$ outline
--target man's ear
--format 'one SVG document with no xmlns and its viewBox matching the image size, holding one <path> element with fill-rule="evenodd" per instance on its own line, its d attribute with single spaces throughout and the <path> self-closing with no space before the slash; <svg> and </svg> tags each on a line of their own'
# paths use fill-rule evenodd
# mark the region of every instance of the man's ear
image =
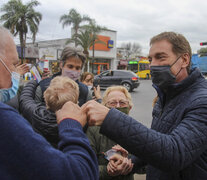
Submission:
<svg viewBox="0 0 207 180">
<path fill-rule="evenodd" d="M 182 68 L 187 68 L 189 66 L 190 62 L 191 58 L 190 60 L 190 55 L 188 53 L 184 53 L 182 56 L 182 62 L 183 60 L 182 64 Z"/>
</svg>

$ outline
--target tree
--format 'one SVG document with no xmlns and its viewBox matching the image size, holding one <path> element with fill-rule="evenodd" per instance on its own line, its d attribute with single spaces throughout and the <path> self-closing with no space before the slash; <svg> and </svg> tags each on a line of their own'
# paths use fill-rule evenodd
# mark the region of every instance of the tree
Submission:
<svg viewBox="0 0 207 180">
<path fill-rule="evenodd" d="M 140 43 L 133 43 L 133 44 L 130 42 L 126 43 L 122 43 L 121 47 L 125 49 L 126 51 L 126 58 L 129 59 L 131 55 L 137 56 L 140 55 L 142 49 L 140 45 L 138 44 Z"/>
<path fill-rule="evenodd" d="M 141 53 L 142 49 L 139 43 L 133 43 L 132 48 L 132 52 L 138 55 Z"/>
<path fill-rule="evenodd" d="M 92 46 L 94 42 L 94 38 L 89 30 L 80 30 L 78 34 L 74 34 L 72 38 L 65 43 L 67 44 L 73 42 L 75 42 L 76 40 L 77 45 L 78 47 L 78 45 L 82 47 L 83 48 L 83 52 L 86 56 L 86 61 L 84 69 L 84 71 L 88 71 L 87 68 L 87 66 L 89 58 L 89 53 L 88 49 Z M 95 45 L 97 43 L 105 44 L 106 43 L 100 40 L 96 37 L 95 41 Z"/>
<path fill-rule="evenodd" d="M 199 54 L 199 56 L 203 57 L 201 56 L 207 56 L 207 47 L 203 48 L 202 48 L 196 52 Z"/>
<path fill-rule="evenodd" d="M 126 51 L 126 59 L 128 59 L 131 55 L 132 54 L 131 47 L 132 46 L 131 42 L 127 43 L 122 43 L 121 47 L 125 49 Z"/>
<path fill-rule="evenodd" d="M 68 14 L 65 14 L 60 17 L 60 22 L 62 22 L 63 28 L 65 28 L 63 27 L 70 25 L 68 26 L 72 25 L 75 32 L 74 34 L 77 35 L 78 33 L 79 27 L 80 29 L 80 24 L 85 21 L 88 22 L 90 22 L 91 19 L 86 15 L 81 16 L 76 10 L 72 8 L 73 9 L 70 9 Z M 75 46 L 77 46 L 77 42 L 75 39 Z"/>
<path fill-rule="evenodd" d="M 80 28 L 82 28 L 89 31 L 91 33 L 93 41 L 92 44 L 92 53 L 93 51 L 92 56 L 92 74 L 93 72 L 93 65 L 95 53 L 95 44 L 98 38 L 97 36 L 98 34 L 99 33 L 104 30 L 108 30 L 106 29 L 108 28 L 97 25 L 95 20 L 94 19 L 90 21 L 89 25 L 85 25 Z"/>
<path fill-rule="evenodd" d="M 0 20 L 4 22 L 3 26 L 9 29 L 10 29 L 11 32 L 15 37 L 18 33 L 19 35 L 21 50 L 21 60 L 23 63 L 23 52 L 25 48 L 26 44 L 26 40 L 28 31 L 29 29 L 32 34 L 33 40 L 33 44 L 35 41 L 36 35 L 38 31 L 38 27 L 40 22 L 42 18 L 42 15 L 34 10 L 34 7 L 39 5 L 41 3 L 37 2 L 39 1 L 33 0 L 25 4 L 23 4 L 21 0 L 10 0 L 7 4 L 3 5 L 3 6 L 1 10 L 2 11 L 6 13 L 1 16 Z"/>
</svg>

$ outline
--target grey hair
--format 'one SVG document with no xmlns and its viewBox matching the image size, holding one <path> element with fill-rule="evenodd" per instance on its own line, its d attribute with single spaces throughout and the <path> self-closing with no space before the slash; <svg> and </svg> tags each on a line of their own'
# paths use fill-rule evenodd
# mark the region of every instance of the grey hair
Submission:
<svg viewBox="0 0 207 180">
<path fill-rule="evenodd" d="M 13 40 L 13 36 L 8 29 L 7 29 L 2 26 L 0 26 L 0 56 L 3 56 L 4 58 L 5 54 L 5 45 L 6 45 L 8 41 L 8 37 L 11 37 Z"/>
<path fill-rule="evenodd" d="M 67 60 L 71 57 L 75 57 L 81 60 L 82 62 L 82 68 L 85 62 L 86 58 L 84 54 L 81 49 L 67 46 L 67 47 L 64 48 L 61 55 L 61 59 L 60 59 L 63 63 L 63 67 L 65 64 L 66 60 Z"/>
</svg>

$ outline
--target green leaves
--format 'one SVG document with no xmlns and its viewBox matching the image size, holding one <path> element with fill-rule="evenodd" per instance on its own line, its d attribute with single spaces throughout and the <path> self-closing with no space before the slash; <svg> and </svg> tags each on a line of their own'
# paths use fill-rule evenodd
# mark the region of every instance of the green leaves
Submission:
<svg viewBox="0 0 207 180">
<path fill-rule="evenodd" d="M 202 48 L 196 52 L 198 53 L 200 57 L 205 56 L 207 56 L 207 47 L 203 47 L 205 48 Z"/>
<path fill-rule="evenodd" d="M 15 36 L 19 33 L 21 47 L 22 49 L 25 47 L 26 41 L 26 36 L 28 32 L 28 28 L 29 29 L 33 37 L 33 42 L 34 42 L 36 35 L 38 31 L 38 26 L 42 18 L 42 17 L 41 13 L 34 11 L 34 7 L 39 5 L 41 3 L 37 2 L 39 1 L 33 0 L 25 4 L 23 4 L 21 0 L 11 0 L 1 8 L 1 11 L 5 13 L 1 16 L 0 20 L 4 22 L 4 24 L 3 24 L 6 28 L 10 29 L 11 33 Z"/>
<path fill-rule="evenodd" d="M 72 8 L 73 9 L 70 9 L 68 14 L 65 14 L 60 17 L 60 23 L 62 22 L 63 29 L 66 25 L 67 26 L 73 25 L 72 26 L 75 31 L 75 35 L 79 34 L 78 33 L 78 29 L 79 31 L 80 25 L 81 23 L 87 21 L 85 22 L 89 22 L 91 19 L 86 15 L 81 16 L 76 10 Z M 74 37 L 75 46 L 77 46 L 77 44 L 76 37 Z"/>
<path fill-rule="evenodd" d="M 87 16 L 86 15 L 82 16 L 74 9 L 72 9 L 74 8 L 70 9 L 68 14 L 65 14 L 60 17 L 60 23 L 62 23 L 64 29 L 65 26 L 72 25 L 74 29 L 78 29 L 80 25 L 80 23 L 86 21 L 90 21 L 90 18 Z"/>
<path fill-rule="evenodd" d="M 35 33 L 37 33 L 38 29 L 38 26 L 42 18 L 42 17 L 41 13 L 35 11 L 34 8 L 36 6 L 40 4 L 38 1 L 34 0 L 31 1 L 26 4 L 23 4 L 21 0 L 10 0 L 9 2 L 2 7 L 1 11 L 6 13 L 4 13 L 1 17 L 0 20 L 4 22 L 4 26 L 10 29 L 11 31 L 14 35 L 21 31 L 22 33 L 26 33 L 28 32 L 28 28 L 30 29 L 32 34 Z"/>
</svg>

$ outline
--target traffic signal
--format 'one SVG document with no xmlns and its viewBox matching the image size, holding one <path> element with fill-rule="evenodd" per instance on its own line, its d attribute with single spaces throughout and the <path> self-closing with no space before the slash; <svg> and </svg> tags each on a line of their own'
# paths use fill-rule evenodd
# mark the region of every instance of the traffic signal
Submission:
<svg viewBox="0 0 207 180">
<path fill-rule="evenodd" d="M 200 45 L 201 46 L 207 45 L 207 42 L 201 42 Z"/>
</svg>

